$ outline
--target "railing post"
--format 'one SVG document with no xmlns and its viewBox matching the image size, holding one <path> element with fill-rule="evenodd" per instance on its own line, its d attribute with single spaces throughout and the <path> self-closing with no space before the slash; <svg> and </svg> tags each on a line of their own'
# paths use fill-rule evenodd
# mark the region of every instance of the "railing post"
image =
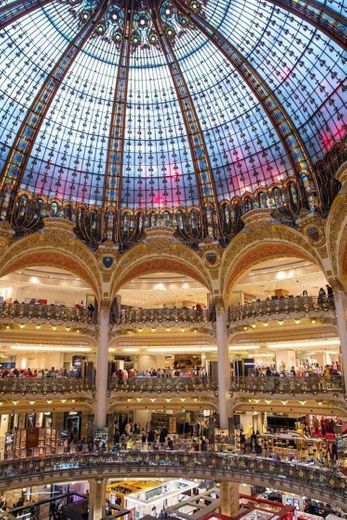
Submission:
<svg viewBox="0 0 347 520">
<path fill-rule="evenodd" d="M 89 479 L 89 511 L 88 520 L 100 520 L 105 516 L 106 488 L 107 479 L 100 479 Z"/>
<path fill-rule="evenodd" d="M 107 409 L 107 398 L 108 376 L 108 355 L 109 333 L 109 322 L 110 310 L 108 305 L 101 305 L 99 316 L 99 327 L 98 344 L 96 362 L 96 393 L 95 416 L 95 421 L 96 427 L 101 428 L 106 427 Z"/>
<path fill-rule="evenodd" d="M 218 368 L 218 390 L 219 408 L 220 428 L 228 428 L 228 422 L 229 412 L 228 408 L 229 404 L 230 378 L 230 368 L 228 343 L 227 322 L 227 310 L 225 310 L 223 306 L 216 306 L 216 333 Z"/>
<path fill-rule="evenodd" d="M 341 291 L 334 291 L 335 312 L 336 311 L 337 324 L 340 340 L 340 347 L 341 353 L 344 384 L 345 394 L 347 389 L 347 313 L 347 296 L 345 292 Z"/>
</svg>

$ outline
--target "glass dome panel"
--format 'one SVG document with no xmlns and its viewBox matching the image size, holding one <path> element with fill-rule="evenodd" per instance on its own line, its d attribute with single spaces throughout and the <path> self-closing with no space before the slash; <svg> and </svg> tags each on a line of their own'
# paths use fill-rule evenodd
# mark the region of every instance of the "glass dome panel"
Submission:
<svg viewBox="0 0 347 520">
<path fill-rule="evenodd" d="M 290 151 L 286 140 L 278 130 L 280 122 L 256 95 L 256 87 L 250 85 L 216 45 L 215 37 L 209 37 L 176 10 L 171 26 L 161 17 L 162 34 L 150 41 L 146 32 L 141 42 L 136 41 L 136 24 L 132 27 L 126 103 L 122 107 L 125 112 L 125 122 L 120 191 L 116 203 L 118 208 L 139 209 L 189 207 L 202 204 L 200 183 L 205 175 L 196 171 L 194 139 L 203 137 L 211 166 L 217 200 L 234 199 L 264 187 L 269 187 L 296 175 L 293 166 L 297 145 Z M 2 64 L 0 70 L 0 167 L 5 177 L 9 169 L 6 159 L 21 133 L 21 126 L 43 84 L 60 59 L 65 59 L 69 45 L 83 28 L 82 11 L 87 8 L 97 19 L 92 33 L 78 51 L 63 77 L 57 80 L 57 87 L 43 118 L 36 119 L 34 137 L 26 149 L 28 160 L 23 162 L 16 188 L 53 198 L 106 207 L 107 201 L 103 200 L 111 124 L 121 45 L 115 42 L 107 12 L 99 10 L 111 6 L 100 0 L 77 0 L 71 7 L 71 0 L 46 0 L 44 4 L 0 30 L 0 49 Z M 280 113 L 291 135 L 306 148 L 312 165 L 345 135 L 345 105 L 346 56 L 339 45 L 316 27 L 266 0 L 206 0 L 199 8 L 199 15 L 229 41 L 261 77 L 281 107 Z M 191 98 L 199 121 L 194 136 L 189 129 L 188 115 L 183 109 L 186 96 Z M 177 94 L 170 64 L 173 59 L 186 86 Z M 137 12 L 145 12 L 150 21 L 153 14 L 151 5 L 143 0 L 135 3 Z M 326 5 L 340 14 L 346 14 L 343 2 L 330 0 Z M 114 0 L 111 8 L 124 9 L 124 0 Z M 171 58 L 164 55 L 160 39 L 164 46 L 172 46 Z M 0 0 L 0 9 L 11 5 L 11 0 Z M 23 5 L 32 6 L 33 0 L 24 0 Z M 148 25 L 155 31 L 153 20 Z"/>
</svg>

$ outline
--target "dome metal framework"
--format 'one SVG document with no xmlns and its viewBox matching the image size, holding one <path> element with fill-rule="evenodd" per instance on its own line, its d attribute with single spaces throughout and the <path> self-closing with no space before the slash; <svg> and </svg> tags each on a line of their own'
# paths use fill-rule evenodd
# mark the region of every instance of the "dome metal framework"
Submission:
<svg viewBox="0 0 347 520">
<path fill-rule="evenodd" d="M 4 0 L 0 2 L 1 88 L 0 125 L 1 217 L 10 219 L 20 233 L 33 231 L 42 225 L 42 217 L 52 215 L 76 220 L 77 235 L 94 246 L 108 238 L 126 246 L 140 236 L 144 227 L 160 223 L 176 227 L 184 241 L 197 243 L 208 236 L 225 243 L 241 228 L 240 215 L 254 207 L 273 207 L 284 221 L 291 224 L 302 210 L 326 213 L 338 188 L 332 176 L 343 159 L 346 109 L 346 50 L 347 39 L 346 6 L 337 0 L 77 0 Z"/>
</svg>

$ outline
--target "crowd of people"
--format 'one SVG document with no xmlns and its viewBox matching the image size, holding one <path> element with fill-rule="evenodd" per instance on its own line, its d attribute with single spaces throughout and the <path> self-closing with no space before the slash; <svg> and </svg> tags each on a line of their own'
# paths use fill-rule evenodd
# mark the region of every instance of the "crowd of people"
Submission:
<svg viewBox="0 0 347 520">
<path fill-rule="evenodd" d="M 251 372 L 251 377 L 306 377 L 315 376 L 324 377 L 328 379 L 334 376 L 341 376 L 341 367 L 336 361 L 329 365 L 325 365 L 324 367 L 318 363 L 311 364 L 305 363 L 297 367 L 291 366 L 289 370 L 283 365 L 278 368 L 274 365 L 261 366 L 259 365 L 255 366 Z"/>
<path fill-rule="evenodd" d="M 23 378 L 34 379 L 57 378 L 77 378 L 81 377 L 81 370 L 79 367 L 75 368 L 71 367 L 70 369 L 64 368 L 59 368 L 52 367 L 49 369 L 32 369 L 30 368 L 22 369 L 16 368 L 4 368 L 0 369 L 0 379 L 8 379 Z"/>
<path fill-rule="evenodd" d="M 47 299 L 35 298 L 28 299 L 25 301 L 20 301 L 17 299 L 12 300 L 12 298 L 6 299 L 0 298 L 0 305 L 3 311 L 7 309 L 5 308 L 13 305 L 19 308 L 21 306 L 35 306 L 44 305 L 51 308 L 53 310 L 56 308 L 71 308 L 64 303 L 54 303 L 48 304 Z M 82 312 L 86 311 L 91 316 L 95 315 L 96 308 L 91 302 L 87 305 L 82 301 L 76 303 L 73 307 L 78 310 Z"/>
<path fill-rule="evenodd" d="M 298 378 L 320 376 L 328 380 L 333 377 L 341 377 L 341 365 L 336 361 L 331 364 L 323 366 L 317 363 L 311 364 L 305 363 L 297 367 L 292 366 L 289 370 L 283 366 L 276 367 L 275 364 L 263 366 L 257 364 L 249 373 L 250 377 L 294 377 Z M 199 367 L 188 370 L 184 370 L 176 368 L 154 368 L 143 370 L 138 370 L 134 368 L 128 369 L 118 369 L 113 372 L 112 379 L 125 385 L 132 380 L 144 378 L 198 378 L 204 381 L 208 380 L 208 374 L 205 367 Z M 0 368 L 0 379 L 16 378 L 42 379 L 47 378 L 77 378 L 81 377 L 81 371 L 80 367 L 61 368 L 39 369 L 12 367 L 14 368 Z M 232 372 L 231 377 L 235 377 Z"/>
<path fill-rule="evenodd" d="M 329 379 L 332 377 L 337 377 L 341 376 L 341 367 L 336 361 L 331 364 L 323 366 L 318 364 L 319 363 L 310 364 L 306 362 L 298 367 L 291 366 L 288 370 L 284 365 L 280 365 L 278 369 L 275 364 L 271 365 L 263 366 L 256 365 L 251 372 L 251 377 L 297 377 L 297 378 L 317 376 L 318 377 L 322 377 Z"/>
<path fill-rule="evenodd" d="M 194 368 L 190 370 L 183 370 L 176 368 L 152 368 L 143 370 L 139 370 L 132 368 L 128 370 L 124 368 L 115 370 L 112 375 L 113 380 L 127 384 L 129 380 L 133 380 L 137 378 L 171 378 L 198 377 L 206 381 L 208 375 L 205 367 L 200 367 L 198 368 Z"/>
</svg>

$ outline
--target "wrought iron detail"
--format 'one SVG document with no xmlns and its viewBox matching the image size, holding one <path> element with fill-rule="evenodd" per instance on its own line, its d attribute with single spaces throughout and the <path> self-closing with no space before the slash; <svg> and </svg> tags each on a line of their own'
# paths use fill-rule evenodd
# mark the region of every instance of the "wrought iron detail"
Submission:
<svg viewBox="0 0 347 520">
<path fill-rule="evenodd" d="M 295 318 L 299 315 L 315 317 L 324 317 L 330 314 L 333 319 L 335 319 L 335 308 L 333 299 L 327 297 L 323 298 L 319 298 L 308 296 L 297 296 L 293 297 L 285 297 L 270 299 L 239 306 L 229 308 L 228 319 L 230 328 L 249 322 L 255 322 L 258 320 L 277 320 L 281 317 L 292 316 Z"/>
<path fill-rule="evenodd" d="M 134 379 L 128 379 L 127 383 L 125 384 L 116 379 L 111 381 L 110 386 L 110 390 L 115 390 L 116 392 L 137 393 L 154 393 L 158 394 L 163 393 L 204 392 L 215 392 L 217 389 L 217 384 L 207 378 L 189 377 L 138 377 Z"/>
<path fill-rule="evenodd" d="M 83 46 L 95 29 L 95 25 L 102 16 L 108 4 L 108 0 L 104 0 L 100 6 L 91 17 L 89 23 L 83 27 L 69 44 L 60 58 L 53 68 L 40 89 L 32 104 L 28 110 L 18 132 L 13 146 L 4 166 L 0 183 L 0 190 L 5 191 L 4 198 L 11 208 L 13 195 L 15 195 L 24 174 L 36 138 L 52 100 L 56 94 L 66 74 Z"/>
<path fill-rule="evenodd" d="M 334 376 L 328 379 L 324 377 L 312 375 L 313 376 L 295 377 L 274 377 L 268 376 L 260 377 L 238 377 L 232 380 L 230 389 L 232 393 L 236 392 L 245 393 L 252 393 L 258 396 L 261 394 L 289 394 L 293 395 L 308 394 L 313 395 L 329 393 L 337 394 L 342 393 L 344 389 L 343 378 L 339 376 Z"/>
<path fill-rule="evenodd" d="M 83 308 L 71 307 L 67 307 L 64 305 L 59 305 L 16 303 L 7 303 L 5 302 L 0 304 L 0 322 L 7 318 L 12 321 L 21 320 L 37 320 L 50 322 L 50 321 L 83 323 L 88 324 L 95 324 L 97 321 L 97 312 Z"/>
<path fill-rule="evenodd" d="M 206 228 L 211 225 L 217 228 L 222 235 L 217 195 L 214 181 L 212 168 L 203 133 L 200 124 L 192 98 L 181 70 L 173 50 L 170 39 L 161 23 L 161 18 L 158 10 L 154 7 L 153 12 L 153 22 L 159 37 L 162 50 L 166 60 L 177 95 L 179 101 L 192 155 L 201 205 L 206 211 L 205 215 L 209 218 L 210 222 L 206 222 Z M 166 7 L 166 12 L 170 9 Z"/>
<path fill-rule="evenodd" d="M 313 164 L 304 143 L 297 131 L 294 124 L 277 97 L 261 75 L 237 48 L 205 19 L 199 13 L 192 13 L 182 0 L 172 0 L 174 6 L 188 17 L 202 33 L 206 35 L 219 51 L 223 53 L 226 58 L 242 77 L 264 108 L 286 151 L 294 172 L 298 180 L 299 192 L 302 208 L 313 210 L 320 207 L 321 201 L 319 202 Z"/>
<path fill-rule="evenodd" d="M 241 200 L 221 203 L 219 212 L 222 229 L 222 238 L 213 218 L 206 213 L 212 208 L 178 208 L 174 210 L 163 209 L 159 211 L 154 209 L 133 211 L 125 210 L 118 212 L 112 209 L 90 208 L 86 205 L 63 202 L 56 199 L 50 200 L 21 191 L 12 200 L 8 189 L 0 191 L 0 220 L 7 220 L 15 231 L 15 236 L 19 237 L 43 228 L 45 218 L 62 218 L 75 223 L 74 233 L 93 249 L 97 249 L 99 245 L 107 240 L 114 242 L 122 253 L 142 240 L 146 229 L 163 226 L 173 228 L 175 237 L 190 247 L 196 249 L 206 238 L 219 241 L 224 248 L 243 227 L 242 216 L 253 209 L 266 208 L 272 209 L 272 217 L 289 226 L 297 227 L 297 220 L 303 207 L 299 196 L 297 183 L 291 180 L 284 184 L 272 186 L 269 190 L 262 189 L 253 194 L 246 193 Z M 326 216 L 340 186 L 335 177 L 337 170 L 347 159 L 346 140 L 341 140 L 316 166 L 317 178 L 319 182 L 320 197 L 324 204 L 321 215 Z"/>
<path fill-rule="evenodd" d="M 269 486 L 287 489 L 297 492 L 309 492 L 312 497 L 317 497 L 327 502 L 345 506 L 347 498 L 346 476 L 332 468 L 328 468 L 296 462 L 279 461 L 268 458 L 226 453 L 210 452 L 200 452 L 188 453 L 184 452 L 125 450 L 113 453 L 108 451 L 89 453 L 68 454 L 4 461 L 0 461 L 0 488 L 4 489 L 17 483 L 20 478 L 22 487 L 30 478 L 31 484 L 35 479 L 62 477 L 65 473 L 68 478 L 82 478 L 85 474 L 89 478 L 95 477 L 100 478 L 104 475 L 108 478 L 113 474 L 121 476 L 132 474 L 143 476 L 149 473 L 165 476 L 179 476 L 183 474 L 197 478 L 225 478 L 254 483 L 254 479 L 260 479 L 263 484 L 268 480 Z"/>
<path fill-rule="evenodd" d="M 119 213 L 121 202 L 121 192 L 123 161 L 124 146 L 125 124 L 128 84 L 129 64 L 129 60 L 131 49 L 131 43 L 133 16 L 133 6 L 134 0 L 130 0 L 126 2 L 126 13 L 128 10 L 128 4 L 130 4 L 130 19 L 126 20 L 123 26 L 123 33 L 120 48 L 120 53 L 113 105 L 109 139 L 106 172 L 104 184 L 103 205 L 104 208 L 116 208 Z"/>
<path fill-rule="evenodd" d="M 134 308 L 134 307 L 121 305 L 120 308 L 112 307 L 110 319 L 111 324 L 123 325 L 137 323 L 168 323 L 172 322 L 175 323 L 179 322 L 186 323 L 207 323 L 215 320 L 213 309 L 204 309 L 198 310 L 194 309 L 184 308 L 140 309 Z"/>
<path fill-rule="evenodd" d="M 10 25 L 22 17 L 34 11 L 39 8 L 41 8 L 48 4 L 54 0 L 27 0 L 23 2 L 23 0 L 15 0 L 17 1 L 11 2 L 0 9 L 0 30 L 2 30 L 9 25 Z"/>
<path fill-rule="evenodd" d="M 328 7 L 325 0 L 324 3 L 316 0 L 266 0 L 274 5 L 288 11 L 298 17 L 309 23 L 325 34 L 343 48 L 347 48 L 347 19 L 336 11 Z"/>
</svg>

